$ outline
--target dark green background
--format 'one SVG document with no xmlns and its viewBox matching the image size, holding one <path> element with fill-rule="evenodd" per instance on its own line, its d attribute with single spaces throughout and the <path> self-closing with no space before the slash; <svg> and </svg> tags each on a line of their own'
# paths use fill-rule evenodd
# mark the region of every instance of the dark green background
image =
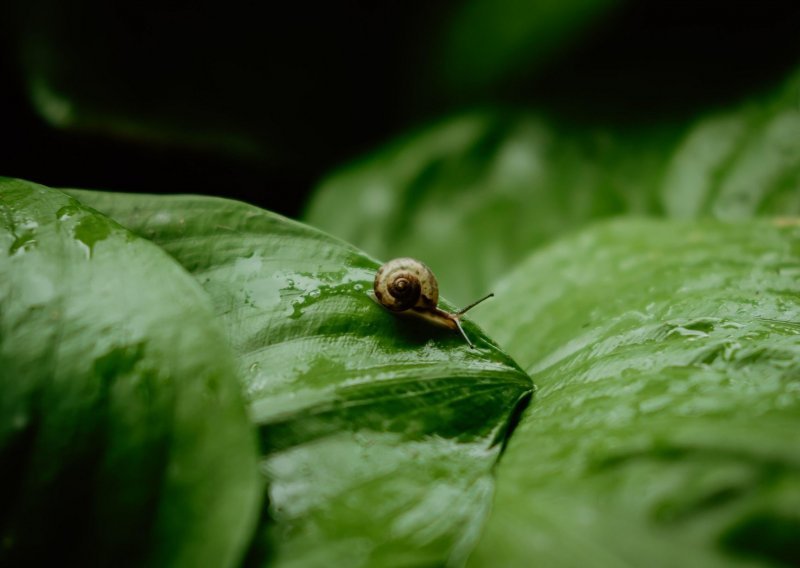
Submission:
<svg viewBox="0 0 800 568">
<path fill-rule="evenodd" d="M 684 122 L 699 114 L 735 103 L 777 84 L 797 62 L 800 50 L 797 34 L 800 6 L 794 1 L 753 3 L 584 0 L 566 3 L 560 12 L 548 3 L 442 1 L 433 3 L 319 2 L 308 4 L 130 2 L 10 0 L 0 8 L 0 124 L 4 125 L 0 172 L 52 185 L 133 191 L 205 193 L 239 198 L 295 217 L 318 180 L 332 169 L 411 129 L 465 108 L 492 106 L 533 109 L 580 124 Z M 54 128 L 39 115 L 27 93 L 44 76 L 77 110 L 78 120 L 62 129 Z"/>
</svg>

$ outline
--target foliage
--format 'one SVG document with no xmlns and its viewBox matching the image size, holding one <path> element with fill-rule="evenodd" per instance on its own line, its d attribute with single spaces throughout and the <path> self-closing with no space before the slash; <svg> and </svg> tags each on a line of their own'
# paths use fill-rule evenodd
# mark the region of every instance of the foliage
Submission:
<svg viewBox="0 0 800 568">
<path fill-rule="evenodd" d="M 472 566 L 522 566 L 533 558 L 549 566 L 685 565 L 730 566 L 735 556 L 758 563 L 795 564 L 798 560 L 797 533 L 800 522 L 800 440 L 795 426 L 800 416 L 800 254 L 800 224 L 796 221 L 719 223 L 628 220 L 599 225 L 551 245 L 525 261 L 498 285 L 498 296 L 510 299 L 479 315 L 486 328 L 507 347 L 539 386 L 534 403 L 512 438 L 498 470 L 496 498 L 484 536 L 473 557 Z"/>
<path fill-rule="evenodd" d="M 734 12 L 720 2 L 689 7 L 668 2 L 457 0 L 400 10 L 330 4 L 271 7 L 268 19 L 252 3 L 171 5 L 14 0 L 2 8 L 32 107 L 54 128 L 142 142 L 169 164 L 174 146 L 230 155 L 265 172 L 263 201 L 338 164 L 305 201 L 307 225 L 232 199 L 55 189 L 0 177 L 0 564 L 39 565 L 56 549 L 65 564 L 183 566 L 703 566 L 800 564 L 800 279 L 800 78 L 792 23 L 798 7 Z M 465 322 L 474 350 L 456 333 L 387 313 L 370 294 L 379 262 L 398 256 L 421 257 L 437 274 L 447 310 L 495 291 Z M 728 17 L 756 35 L 704 52 L 697 38 Z M 170 177 L 137 172 L 150 192 L 176 191 Z"/>
<path fill-rule="evenodd" d="M 744 219 L 759 214 L 787 215 L 800 213 L 800 76 L 794 74 L 776 92 L 679 124 L 582 128 L 529 112 L 476 112 L 459 115 L 417 133 L 335 173 L 320 186 L 308 209 L 306 220 L 381 257 L 415 255 L 438 267 L 443 286 L 459 304 L 488 291 L 493 283 L 541 244 L 582 226 L 594 219 L 623 215 L 698 218 Z"/>
<path fill-rule="evenodd" d="M 232 356 L 201 288 L 158 248 L 60 192 L 24 182 L 0 178 L 0 401 L 0 450 L 2 457 L 2 501 L 0 561 L 4 564 L 31 565 L 50 559 L 55 549 L 64 563 L 194 565 L 208 561 L 223 566 L 233 565 L 255 520 L 262 483 L 255 474 L 255 438 L 244 414 Z"/>
</svg>

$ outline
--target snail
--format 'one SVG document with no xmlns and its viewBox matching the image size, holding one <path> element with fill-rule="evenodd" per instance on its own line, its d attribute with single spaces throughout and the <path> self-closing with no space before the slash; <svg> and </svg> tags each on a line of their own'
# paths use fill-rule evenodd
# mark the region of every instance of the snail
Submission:
<svg viewBox="0 0 800 568">
<path fill-rule="evenodd" d="M 488 298 L 493 297 L 491 293 L 453 314 L 437 307 L 439 295 L 437 281 L 431 270 L 423 263 L 412 258 L 399 258 L 387 262 L 378 269 L 374 282 L 374 297 L 380 305 L 394 313 L 418 317 L 436 325 L 460 332 L 470 347 L 475 347 L 462 328 L 460 319 L 463 314 Z"/>
</svg>

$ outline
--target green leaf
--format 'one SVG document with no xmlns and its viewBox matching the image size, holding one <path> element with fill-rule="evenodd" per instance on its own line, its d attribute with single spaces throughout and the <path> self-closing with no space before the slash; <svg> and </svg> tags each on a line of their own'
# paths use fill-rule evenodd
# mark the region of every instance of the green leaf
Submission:
<svg viewBox="0 0 800 568">
<path fill-rule="evenodd" d="M 257 472 L 255 434 L 246 419 L 233 359 L 201 288 L 161 250 L 61 192 L 30 183 L 2 178 L 0 182 L 0 431 L 0 564 L 38 565 L 51 560 L 55 551 L 61 563 L 110 565 L 231 566 L 240 560 L 255 523 L 261 484 Z"/>
<path fill-rule="evenodd" d="M 509 444 L 498 467 L 497 492 L 487 529 L 471 560 L 472 566 L 602 566 L 733 565 L 734 557 L 766 564 L 794 564 L 800 556 L 800 260 L 800 225 L 796 222 L 749 221 L 735 224 L 640 220 L 599 225 L 535 253 L 497 287 L 500 298 L 514 298 L 478 315 L 488 330 L 496 335 L 531 375 L 540 390 Z"/>
<path fill-rule="evenodd" d="M 794 75 L 774 96 L 762 97 L 739 107 L 700 117 L 686 126 L 658 125 L 630 127 L 573 124 L 528 113 L 478 112 L 457 116 L 393 144 L 333 175 L 319 187 L 306 216 L 307 221 L 381 257 L 413 255 L 436 267 L 442 290 L 458 303 L 466 303 L 490 290 L 494 282 L 541 244 L 601 217 L 644 214 L 684 218 L 712 217 L 738 219 L 760 214 L 792 214 L 800 211 L 800 78 Z"/>
<path fill-rule="evenodd" d="M 374 275 L 379 263 L 346 244 L 316 230 L 248 205 L 228 200 L 188 196 L 161 197 L 73 191 L 73 195 L 163 247 L 196 277 L 212 298 L 241 364 L 252 419 L 259 425 L 263 452 L 262 468 L 269 478 L 269 510 L 250 560 L 254 565 L 268 561 L 279 566 L 437 565 L 462 559 L 476 540 L 493 490 L 492 470 L 513 416 L 531 389 L 530 379 L 474 325 L 466 320 L 464 328 L 478 348 L 471 350 L 455 332 L 392 316 L 370 297 Z"/>
</svg>

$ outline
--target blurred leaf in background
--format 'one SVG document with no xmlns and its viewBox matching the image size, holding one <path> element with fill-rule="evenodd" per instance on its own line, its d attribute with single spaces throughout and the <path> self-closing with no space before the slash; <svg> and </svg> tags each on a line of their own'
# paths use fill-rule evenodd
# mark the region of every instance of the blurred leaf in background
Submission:
<svg viewBox="0 0 800 568">
<path fill-rule="evenodd" d="M 684 124 L 665 123 L 639 126 L 581 126 L 572 121 L 557 122 L 529 112 L 477 112 L 455 116 L 387 147 L 337 173 L 321 185 L 305 216 L 311 223 L 356 244 L 382 258 L 415 254 L 437 268 L 443 288 L 460 304 L 491 289 L 493 283 L 532 250 L 551 239 L 600 218 L 622 215 L 641 215 L 695 218 L 743 219 L 762 214 L 787 215 L 800 213 L 800 76 L 793 74 L 778 89 L 726 110 L 704 114 Z"/>
<path fill-rule="evenodd" d="M 448 20 L 434 56 L 435 65 L 434 72 L 439 78 L 438 86 L 450 100 L 461 101 L 487 91 L 497 91 L 499 87 L 509 87 L 532 75 L 543 63 L 579 40 L 580 36 L 618 5 L 622 4 L 621 0 L 540 0 L 535 2 L 520 0 L 468 0 L 452 3 L 454 8 Z"/>
</svg>

